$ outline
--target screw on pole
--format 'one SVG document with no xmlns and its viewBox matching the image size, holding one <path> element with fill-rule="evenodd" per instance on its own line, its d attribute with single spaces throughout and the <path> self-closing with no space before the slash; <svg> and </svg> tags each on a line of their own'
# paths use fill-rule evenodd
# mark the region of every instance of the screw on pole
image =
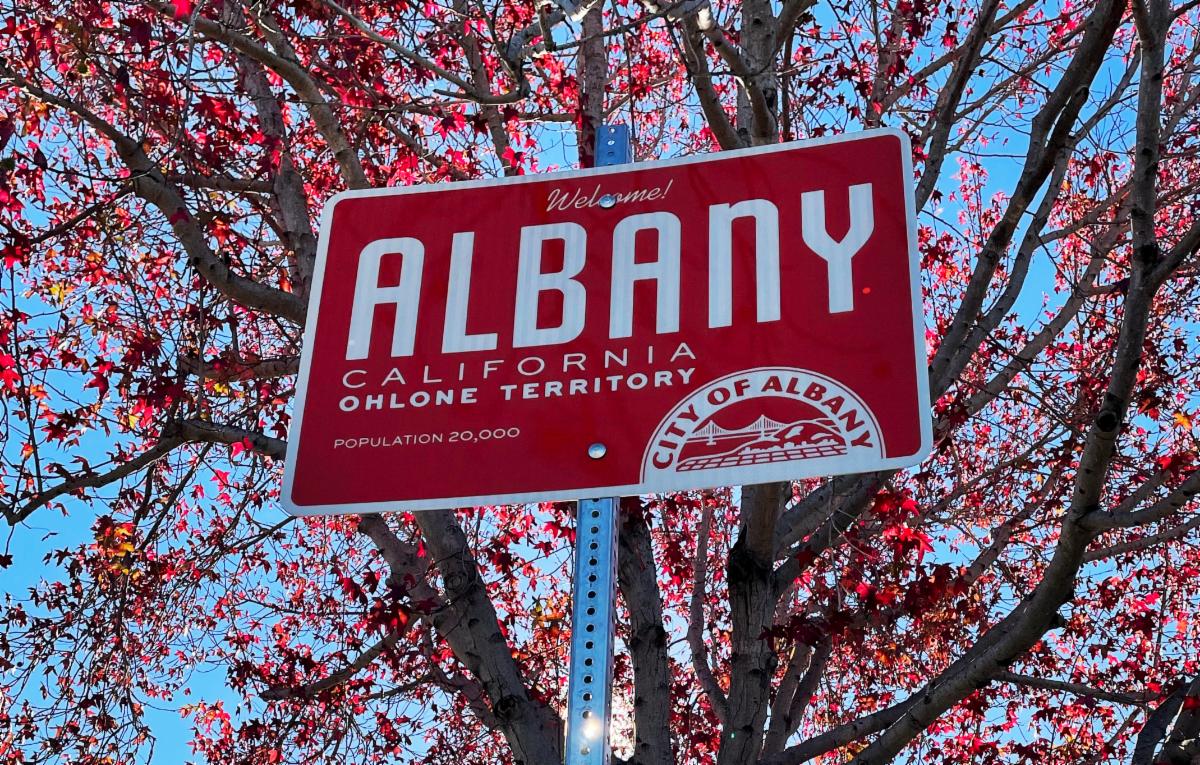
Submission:
<svg viewBox="0 0 1200 765">
<path fill-rule="evenodd" d="M 567 765 L 608 765 L 610 761 L 610 742 L 611 694 L 614 648 L 618 519 L 620 498 L 583 499 L 578 503 L 575 556 L 572 589 L 572 626 L 565 761 Z M 632 161 L 629 128 L 624 125 L 603 125 L 596 132 L 596 167 L 625 164 Z M 591 459 L 603 459 L 608 450 L 604 443 L 596 442 L 589 447 L 588 454 Z"/>
</svg>

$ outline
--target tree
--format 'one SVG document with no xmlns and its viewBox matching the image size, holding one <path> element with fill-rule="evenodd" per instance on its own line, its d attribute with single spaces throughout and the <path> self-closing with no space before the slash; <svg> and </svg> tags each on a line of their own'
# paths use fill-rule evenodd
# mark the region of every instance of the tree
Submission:
<svg viewBox="0 0 1200 765">
<path fill-rule="evenodd" d="M 625 500 L 620 533 L 616 756 L 626 763 L 1178 763 L 1200 763 L 1197 412 L 1200 408 L 1200 217 L 1200 3 L 1100 0 L 1081 4 L 835 0 L 525 3 L 488 0 L 436 2 L 9 2 L 0 36 L 0 215 L 5 304 L 0 323 L 4 514 L 20 541 L 45 514 L 67 513 L 91 538 L 48 555 L 48 579 L 3 604 L 0 760 L 9 763 L 145 761 L 154 745 L 145 706 L 185 695 L 197 670 L 220 668 L 235 699 L 188 699 L 198 759 L 210 763 L 561 762 L 572 509 L 565 505 L 460 509 L 409 515 L 282 520 L 275 501 L 316 243 L 315 213 L 338 190 L 535 172 L 572 159 L 574 142 L 586 164 L 597 122 L 631 122 L 638 159 L 743 147 L 889 124 L 912 136 L 936 438 L 934 455 L 915 470 Z"/>
</svg>

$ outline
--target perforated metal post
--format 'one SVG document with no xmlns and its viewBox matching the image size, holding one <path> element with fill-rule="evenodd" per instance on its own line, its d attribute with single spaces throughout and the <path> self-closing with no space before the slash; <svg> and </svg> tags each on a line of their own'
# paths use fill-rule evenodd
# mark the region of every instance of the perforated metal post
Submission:
<svg viewBox="0 0 1200 765">
<path fill-rule="evenodd" d="M 572 631 L 566 749 L 566 765 L 608 765 L 611 690 L 614 650 L 614 614 L 616 587 L 616 545 L 619 498 L 580 500 L 578 505 L 572 612 Z"/>
<path fill-rule="evenodd" d="M 629 127 L 625 125 L 603 125 L 597 130 L 595 156 L 595 166 L 602 167 L 629 163 L 633 161 L 632 156 Z"/>
<path fill-rule="evenodd" d="M 608 765 L 610 758 L 610 713 L 613 664 L 619 498 L 584 499 L 578 503 L 576 541 L 573 579 L 572 630 L 565 765 Z M 596 167 L 629 163 L 632 159 L 628 126 L 605 125 L 596 130 Z M 595 443 L 587 451 L 592 459 L 603 459 L 607 450 L 603 443 Z M 601 207 L 610 207 L 602 197 Z"/>
</svg>

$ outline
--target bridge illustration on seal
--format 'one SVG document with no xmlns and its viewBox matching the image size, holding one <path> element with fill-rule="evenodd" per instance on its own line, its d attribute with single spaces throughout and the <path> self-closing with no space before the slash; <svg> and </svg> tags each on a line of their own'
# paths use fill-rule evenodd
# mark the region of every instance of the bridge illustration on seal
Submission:
<svg viewBox="0 0 1200 765">
<path fill-rule="evenodd" d="M 746 426 L 734 429 L 725 428 L 711 418 L 688 436 L 676 469 L 682 471 L 768 463 L 801 459 L 842 455 L 847 452 L 846 439 L 835 422 L 827 417 L 808 418 L 789 422 L 780 421 L 763 414 Z"/>
<path fill-rule="evenodd" d="M 779 422 L 761 414 L 758 419 L 744 428 L 733 430 L 726 429 L 717 424 L 714 420 L 710 420 L 703 428 L 696 430 L 688 440 L 692 441 L 698 436 L 704 436 L 707 446 L 714 446 L 717 440 L 732 438 L 744 438 L 747 434 L 756 433 L 760 438 L 773 434 L 790 423 Z"/>
</svg>

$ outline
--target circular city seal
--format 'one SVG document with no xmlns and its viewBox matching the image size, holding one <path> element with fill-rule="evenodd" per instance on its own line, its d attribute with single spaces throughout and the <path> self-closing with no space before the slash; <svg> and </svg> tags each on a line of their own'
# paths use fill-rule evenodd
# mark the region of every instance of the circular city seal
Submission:
<svg viewBox="0 0 1200 765">
<path fill-rule="evenodd" d="M 853 472 L 856 463 L 870 464 L 883 454 L 882 438 L 874 414 L 854 392 L 829 377 L 798 368 L 763 367 L 730 374 L 694 390 L 661 421 L 645 451 L 642 468 L 644 480 L 660 479 L 658 483 L 671 485 L 670 475 L 695 471 L 713 471 L 716 475 L 727 474 L 741 481 L 764 480 Z"/>
</svg>

